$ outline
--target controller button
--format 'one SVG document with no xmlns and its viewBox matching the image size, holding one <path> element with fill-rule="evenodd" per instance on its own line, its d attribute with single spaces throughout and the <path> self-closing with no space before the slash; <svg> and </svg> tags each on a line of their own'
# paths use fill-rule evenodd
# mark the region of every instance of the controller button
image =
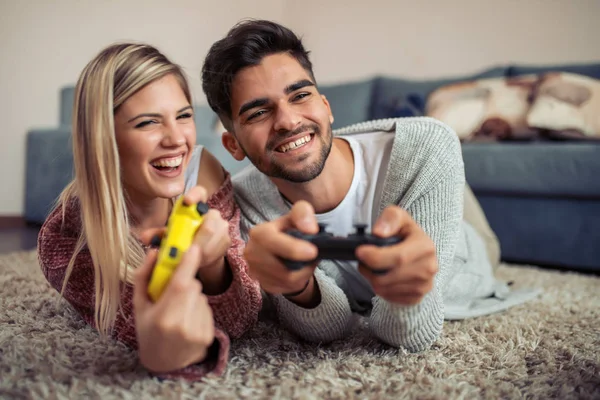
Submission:
<svg viewBox="0 0 600 400">
<path fill-rule="evenodd" d="M 177 255 L 178 251 L 176 247 L 171 247 L 169 253 L 169 257 L 171 258 L 175 258 Z"/>
<path fill-rule="evenodd" d="M 200 215 L 204 215 L 209 212 L 209 208 L 207 204 L 202 202 L 199 202 L 197 205 L 197 210 Z"/>
<path fill-rule="evenodd" d="M 150 245 L 152 247 L 156 248 L 160 246 L 161 241 L 161 237 L 158 235 L 154 235 L 151 240 Z"/>
</svg>

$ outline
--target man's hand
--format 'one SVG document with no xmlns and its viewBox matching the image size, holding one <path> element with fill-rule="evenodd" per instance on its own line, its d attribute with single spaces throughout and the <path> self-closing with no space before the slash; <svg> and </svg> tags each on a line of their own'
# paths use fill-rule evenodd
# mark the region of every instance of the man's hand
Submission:
<svg viewBox="0 0 600 400">
<path fill-rule="evenodd" d="M 287 298 L 299 305 L 310 307 L 316 306 L 320 301 L 320 295 L 313 274 L 317 263 L 308 264 L 305 268 L 295 271 L 289 271 L 283 263 L 283 259 L 298 261 L 307 261 L 314 260 L 318 254 L 317 248 L 311 243 L 290 236 L 285 231 L 294 228 L 308 234 L 318 233 L 318 226 L 313 207 L 308 202 L 300 201 L 294 205 L 289 213 L 277 219 L 254 226 L 249 233 L 249 239 L 245 249 L 245 257 L 248 263 L 250 275 L 259 282 L 261 286 L 268 294 L 296 294 Z"/>
<path fill-rule="evenodd" d="M 435 276 L 438 270 L 438 265 L 435 246 L 433 242 L 411 217 L 406 211 L 396 206 L 389 206 L 383 212 L 372 228 L 372 234 L 381 237 L 400 236 L 404 240 L 396 245 L 388 247 L 378 247 L 370 245 L 360 246 L 355 252 L 360 261 L 359 270 L 371 284 L 376 294 L 384 299 L 396 304 L 411 305 L 419 303 L 426 294 L 432 290 Z M 387 273 L 380 275 L 375 274 L 370 270 L 384 270 L 389 269 Z"/>
</svg>

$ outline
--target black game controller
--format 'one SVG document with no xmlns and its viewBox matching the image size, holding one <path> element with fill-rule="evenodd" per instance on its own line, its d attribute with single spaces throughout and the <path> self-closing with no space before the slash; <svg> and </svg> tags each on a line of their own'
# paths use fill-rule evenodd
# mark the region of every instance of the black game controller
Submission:
<svg viewBox="0 0 600 400">
<path fill-rule="evenodd" d="M 319 224 L 319 232 L 316 234 L 305 234 L 297 230 L 288 230 L 286 233 L 296 238 L 308 241 L 317 246 L 319 253 L 315 260 L 303 261 L 283 260 L 284 265 L 290 270 L 298 270 L 311 263 L 319 259 L 356 261 L 355 251 L 358 246 L 366 244 L 378 246 L 389 246 L 397 244 L 403 240 L 399 237 L 394 237 L 382 238 L 366 233 L 367 224 L 355 224 L 356 232 L 346 237 L 335 236 L 331 233 L 327 232 L 325 224 Z M 376 270 L 370 269 L 375 274 L 382 275 L 388 272 L 388 269 Z"/>
</svg>

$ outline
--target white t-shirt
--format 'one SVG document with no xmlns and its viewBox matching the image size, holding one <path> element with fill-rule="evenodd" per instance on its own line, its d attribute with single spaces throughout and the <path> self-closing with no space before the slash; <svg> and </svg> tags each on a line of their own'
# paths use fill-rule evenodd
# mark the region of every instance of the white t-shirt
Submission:
<svg viewBox="0 0 600 400">
<path fill-rule="evenodd" d="M 184 176 L 185 184 L 184 193 L 187 193 L 189 190 L 197 185 L 198 176 L 200 163 L 204 146 L 200 145 L 195 145 L 191 153 L 190 160 L 186 169 L 184 172 Z"/>
<path fill-rule="evenodd" d="M 367 224 L 367 232 L 369 232 L 374 222 L 380 205 L 381 196 L 390 156 L 394 137 L 394 133 L 382 131 L 339 137 L 349 143 L 354 157 L 354 172 L 352 182 L 349 190 L 345 197 L 336 208 L 330 211 L 316 216 L 319 223 L 327 224 L 326 230 L 337 236 L 347 236 L 355 231 L 354 223 Z M 334 261 L 338 266 L 352 296 L 359 304 L 369 305 L 374 293 L 369 283 L 358 271 L 358 263 L 354 261 Z"/>
</svg>

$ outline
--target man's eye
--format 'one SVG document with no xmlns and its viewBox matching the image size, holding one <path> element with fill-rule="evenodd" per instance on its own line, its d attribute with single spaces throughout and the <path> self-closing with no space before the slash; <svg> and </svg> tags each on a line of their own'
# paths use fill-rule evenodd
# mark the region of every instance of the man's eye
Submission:
<svg viewBox="0 0 600 400">
<path fill-rule="evenodd" d="M 251 120 L 256 118 L 262 115 L 267 111 L 265 110 L 259 110 L 248 117 L 248 120 Z"/>
<path fill-rule="evenodd" d="M 143 121 L 136 125 L 135 128 L 142 128 L 150 124 L 154 123 L 154 121 L 152 120 L 145 120 L 147 121 Z"/>
<path fill-rule="evenodd" d="M 308 92 L 303 92 L 301 93 L 300 93 L 295 96 L 294 95 L 293 101 L 300 100 L 310 95 L 310 93 Z"/>
</svg>

